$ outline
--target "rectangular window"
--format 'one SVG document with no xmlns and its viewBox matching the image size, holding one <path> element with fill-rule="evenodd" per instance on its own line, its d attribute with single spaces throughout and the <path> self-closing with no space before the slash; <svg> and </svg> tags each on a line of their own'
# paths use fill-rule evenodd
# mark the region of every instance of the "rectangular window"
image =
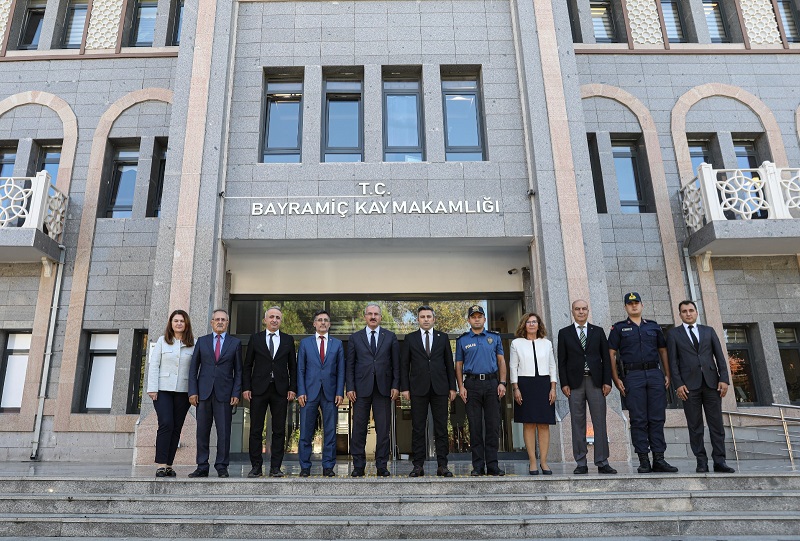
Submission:
<svg viewBox="0 0 800 541">
<path fill-rule="evenodd" d="M 444 105 L 445 139 L 445 161 L 482 161 L 486 159 L 483 135 L 482 109 L 480 101 L 479 79 L 475 78 L 447 79 L 442 79 L 442 90 Z"/>
<path fill-rule="evenodd" d="M 0 177 L 13 177 L 14 167 L 16 157 L 16 150 L 8 148 L 0 148 Z"/>
<path fill-rule="evenodd" d="M 795 43 L 800 42 L 800 29 L 798 29 L 798 13 L 794 5 L 793 0 L 777 0 L 778 9 L 786 37 L 787 41 Z"/>
<path fill-rule="evenodd" d="M 303 94 L 303 82 L 286 80 L 268 80 L 266 84 L 267 93 L 266 98 L 266 114 L 263 159 L 264 163 L 301 163 Z"/>
<path fill-rule="evenodd" d="M 637 145 L 633 142 L 612 142 L 613 155 L 622 213 L 643 213 L 647 211 L 642 184 L 642 179 L 639 162 L 639 156 Z"/>
<path fill-rule="evenodd" d="M 325 101 L 323 129 L 323 162 L 363 162 L 363 85 L 361 80 L 326 79 L 324 83 L 325 87 Z"/>
<path fill-rule="evenodd" d="M 605 193 L 598 147 L 597 138 L 595 134 L 587 134 L 587 140 L 589 149 L 590 163 L 593 181 L 597 210 L 598 213 L 603 214 L 607 213 L 607 205 L 605 197 Z"/>
<path fill-rule="evenodd" d="M 422 102 L 421 85 L 419 80 L 388 79 L 383 81 L 384 104 L 384 162 L 420 162 L 424 160 L 423 141 L 423 123 L 421 107 Z"/>
<path fill-rule="evenodd" d="M 724 326 L 725 339 L 728 352 L 728 360 L 731 372 L 731 384 L 736 402 L 742 405 L 758 405 L 757 391 L 752 368 L 752 350 L 748 336 L 748 332 L 746 326 Z"/>
<path fill-rule="evenodd" d="M 130 372 L 128 399 L 126 413 L 131 414 L 137 414 L 141 412 L 141 406 L 144 376 L 149 350 L 148 334 L 146 330 L 137 330 L 134 334 Z"/>
<path fill-rule="evenodd" d="M 160 215 L 167 155 L 167 141 L 159 145 L 153 157 L 152 166 L 152 172 L 149 187 L 147 217 L 159 217 Z"/>
<path fill-rule="evenodd" d="M 689 148 L 692 165 L 693 174 L 697 175 L 699 166 L 703 163 L 711 164 L 711 160 L 709 146 L 706 141 L 689 141 Z"/>
<path fill-rule="evenodd" d="M 590 1 L 590 8 L 594 32 L 595 43 L 612 43 L 617 41 L 613 19 L 611 2 L 608 0 Z"/>
<path fill-rule="evenodd" d="M 796 405 L 800 405 L 800 333 L 797 326 L 776 326 L 775 330 L 789 396 L 791 403 Z"/>
<path fill-rule="evenodd" d="M 725 19 L 725 13 L 721 1 L 717 0 L 703 0 L 704 11 L 709 34 L 712 43 L 725 43 L 730 42 L 730 37 Z"/>
<path fill-rule="evenodd" d="M 17 333 L 8 335 L 8 339 L 0 368 L 0 412 L 18 412 L 21 407 L 31 341 L 31 333 Z"/>
<path fill-rule="evenodd" d="M 132 214 L 134 196 L 138 166 L 139 150 L 118 150 L 115 154 L 111 174 L 111 182 L 109 186 L 105 218 L 130 218 Z"/>
<path fill-rule="evenodd" d="M 664 18 L 666 34 L 670 43 L 683 43 L 687 41 L 683 29 L 683 20 L 679 0 L 661 0 L 662 11 Z"/>
<path fill-rule="evenodd" d="M 182 24 L 183 13 L 184 5 L 184 0 L 176 0 L 175 5 L 175 10 L 173 15 L 172 38 L 171 43 L 176 46 L 180 44 Z"/>
<path fill-rule="evenodd" d="M 23 23 L 18 46 L 19 49 L 34 50 L 38 48 L 45 12 L 45 3 L 34 2 L 30 2 L 26 10 Z"/>
<path fill-rule="evenodd" d="M 735 140 L 733 141 L 737 164 L 737 168 L 741 170 L 742 175 L 755 181 L 761 180 L 758 173 L 753 171 L 747 171 L 747 169 L 754 169 L 758 168 L 759 162 L 756 149 L 755 141 L 749 140 Z M 758 188 L 754 184 L 742 186 L 738 194 L 741 200 L 747 202 L 743 208 L 748 208 L 752 209 L 752 219 L 766 219 L 769 212 L 765 209 L 757 209 L 758 205 L 753 201 L 764 200 L 765 196 L 763 190 Z M 741 215 L 726 211 L 726 216 L 729 219 L 741 219 Z"/>
<path fill-rule="evenodd" d="M 63 48 L 80 48 L 82 43 L 84 30 L 86 19 L 88 4 L 84 2 L 71 2 L 67 10 L 64 28 Z"/>
<path fill-rule="evenodd" d="M 57 179 L 61 153 L 61 147 L 42 147 L 40 151 L 38 164 L 36 170 L 38 172 L 43 170 L 47 171 L 50 175 L 52 185 L 55 186 Z"/>
<path fill-rule="evenodd" d="M 157 1 L 151 0 L 137 0 L 134 5 L 133 10 L 132 26 L 130 42 L 130 46 L 135 47 L 150 47 L 153 45 L 157 6 Z"/>
<path fill-rule="evenodd" d="M 92 334 L 90 340 L 86 382 L 82 412 L 110 412 L 112 403 L 114 379 L 116 366 L 116 359 L 119 334 Z"/>
</svg>

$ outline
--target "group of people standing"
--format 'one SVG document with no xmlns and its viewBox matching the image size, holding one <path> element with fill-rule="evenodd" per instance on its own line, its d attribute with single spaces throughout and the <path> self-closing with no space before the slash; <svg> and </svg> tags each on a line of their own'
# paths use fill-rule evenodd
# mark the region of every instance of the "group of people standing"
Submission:
<svg viewBox="0 0 800 541">
<path fill-rule="evenodd" d="M 457 395 L 463 400 L 470 429 L 472 476 L 504 475 L 498 460 L 502 400 L 509 386 L 501 335 L 486 328 L 485 308 L 475 304 L 467 310 L 468 331 L 459 336 L 453 353 L 448 335 L 435 329 L 436 313 L 430 305 L 417 308 L 418 331 L 407 334 L 401 346 L 395 334 L 381 326 L 381 306 L 371 303 L 364 310 L 365 327 L 350 335 L 346 352 L 342 341 L 329 335 L 331 316 L 323 309 L 313 315 L 314 334 L 301 340 L 296 352 L 294 338 L 280 330 L 283 316 L 280 307 L 269 307 L 264 317 L 265 330 L 252 335 L 243 362 L 241 341 L 228 334 L 229 315 L 223 308 L 212 312 L 212 333 L 194 340 L 189 315 L 180 309 L 171 313 L 166 330 L 151 350 L 147 391 L 158 415 L 156 446 L 157 477 L 175 477 L 173 463 L 183 424 L 190 405 L 197 407 L 197 467 L 188 477 L 208 477 L 211 425 L 216 425 L 217 449 L 214 467 L 219 477 L 228 477 L 232 411 L 242 397 L 250 402 L 249 478 L 264 476 L 262 441 L 267 409 L 273 417 L 269 477 L 282 477 L 288 403 L 296 399 L 300 407 L 300 439 L 298 449 L 301 477 L 310 477 L 312 441 L 320 413 L 323 427 L 322 474 L 335 477 L 337 410 L 347 396 L 353 410 L 350 450 L 353 462 L 351 477 L 365 476 L 367 432 L 371 413 L 376 435 L 375 464 L 378 477 L 389 477 L 391 407 L 400 396 L 411 402 L 413 477 L 424 476 L 426 426 L 429 410 L 433 421 L 438 477 L 453 477 L 448 465 L 448 410 Z M 726 463 L 720 399 L 727 393 L 728 371 L 719 340 L 712 328 L 697 324 L 696 305 L 688 300 L 678 306 L 683 324 L 665 335 L 654 321 L 642 319 L 642 298 L 635 292 L 624 296 L 627 319 L 613 325 L 607 338 L 602 328 L 589 323 L 589 304 L 582 299 L 571 303 L 573 322 L 559 331 L 557 359 L 542 318 L 533 312 L 523 315 L 510 346 L 509 373 L 516 422 L 521 423 L 532 475 L 552 475 L 547 459 L 550 440 L 549 426 L 556 424 L 555 405 L 558 380 L 570 406 L 575 474 L 587 474 L 586 405 L 594 427 L 594 462 L 601 474 L 618 473 L 610 466 L 605 404 L 613 382 L 627 402 L 633 445 L 639 458 L 639 473 L 678 471 L 664 460 L 666 391 L 673 377 L 685 412 L 698 473 L 710 471 L 703 441 L 703 409 L 710 429 L 714 472 L 734 472 Z"/>
</svg>

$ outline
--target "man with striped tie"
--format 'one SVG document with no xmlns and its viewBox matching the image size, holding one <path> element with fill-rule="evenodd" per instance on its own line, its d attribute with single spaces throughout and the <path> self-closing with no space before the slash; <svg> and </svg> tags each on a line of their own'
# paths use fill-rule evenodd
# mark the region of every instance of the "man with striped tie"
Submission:
<svg viewBox="0 0 800 541">
<path fill-rule="evenodd" d="M 572 444 L 574 458 L 577 464 L 574 474 L 588 474 L 587 458 L 588 448 L 586 434 L 586 404 L 588 404 L 594 430 L 594 462 L 601 474 L 614 474 L 618 472 L 608 464 L 609 450 L 606 425 L 606 396 L 611 392 L 611 369 L 608 344 L 604 330 L 600 327 L 588 323 L 589 307 L 585 300 L 579 299 L 572 303 L 573 324 L 561 329 L 558 334 L 558 355 L 559 375 L 562 386 L 562 391 L 568 399 L 571 414 Z"/>
</svg>

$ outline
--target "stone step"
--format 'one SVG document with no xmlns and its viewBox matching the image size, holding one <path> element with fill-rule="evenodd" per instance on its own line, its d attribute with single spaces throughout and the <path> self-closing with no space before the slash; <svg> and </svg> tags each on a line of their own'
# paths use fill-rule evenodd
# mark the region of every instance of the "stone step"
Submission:
<svg viewBox="0 0 800 541">
<path fill-rule="evenodd" d="M 189 499 L 179 499 L 171 494 L 141 494 L 133 495 L 111 494 L 0 494 L 0 512 L 9 515 L 21 515 L 59 513 L 73 515 L 157 515 L 167 509 L 170 514 L 191 516 L 197 513 L 199 499 L 205 509 L 213 509 L 217 515 L 264 517 L 301 517 L 331 515 L 340 517 L 461 516 L 490 514 L 495 516 L 514 515 L 561 515 L 602 513 L 612 509 L 614 513 L 691 512 L 728 512 L 735 509 L 779 512 L 797 510 L 800 506 L 800 491 L 771 490 L 747 491 L 721 491 L 688 490 L 671 492 L 611 492 L 496 494 L 394 495 L 342 497 L 328 492 L 308 498 L 296 495 L 266 495 L 260 494 L 210 495 Z"/>
<path fill-rule="evenodd" d="M 706 512 L 659 513 L 606 513 L 574 515 L 496 515 L 368 517 L 310 516 L 262 517 L 219 515 L 201 515 L 202 510 L 201 506 L 191 515 L 132 515 L 102 514 L 89 516 L 78 514 L 0 514 L 0 536 L 51 537 L 127 537 L 190 538 L 340 539 L 507 539 L 576 537 L 585 536 L 621 537 L 640 536 L 680 536 L 703 535 L 713 532 L 715 537 L 731 535 L 795 535 L 800 529 L 800 514 L 797 510 L 781 513 L 738 510 L 734 513 Z"/>
</svg>

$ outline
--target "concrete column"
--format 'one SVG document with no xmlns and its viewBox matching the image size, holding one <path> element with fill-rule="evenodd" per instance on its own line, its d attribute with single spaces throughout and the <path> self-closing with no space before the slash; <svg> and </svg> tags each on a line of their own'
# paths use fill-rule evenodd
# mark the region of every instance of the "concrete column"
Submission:
<svg viewBox="0 0 800 541">
<path fill-rule="evenodd" d="M 370 64 L 364 67 L 363 90 L 363 102 L 362 102 L 364 118 L 363 134 L 364 140 L 364 151 L 363 162 L 378 163 L 383 162 L 383 130 L 382 81 L 381 65 Z"/>
<path fill-rule="evenodd" d="M 684 31 L 688 41 L 703 44 L 710 44 L 711 42 L 705 16 L 705 12 L 702 0 L 682 0 L 681 5 L 684 22 Z"/>
<path fill-rule="evenodd" d="M 65 20 L 66 10 L 68 6 L 68 2 L 57 0 L 48 0 L 43 21 L 38 49 L 39 51 L 43 51 L 60 48 L 61 42 L 63 38 L 63 23 Z"/>
<path fill-rule="evenodd" d="M 321 163 L 321 122 L 323 97 L 322 92 L 322 71 L 320 65 L 305 66 L 303 106 L 304 104 L 302 127 L 303 131 L 302 138 L 302 162 L 306 164 Z"/>
<path fill-rule="evenodd" d="M 775 330 L 774 321 L 768 320 L 761 320 L 754 326 L 753 335 L 753 370 L 756 378 L 761 405 L 767 406 L 775 403 L 790 404 L 789 396 Z"/>
<path fill-rule="evenodd" d="M 119 334 L 116 359 L 116 363 L 113 387 L 113 394 L 111 410 L 111 415 L 124 415 L 127 411 L 131 365 L 131 361 L 134 353 L 132 349 L 134 341 L 134 329 L 120 329 Z"/>
<path fill-rule="evenodd" d="M 590 2 L 582 0 L 569 0 L 569 8 L 573 26 L 576 37 L 581 43 L 588 44 L 592 44 L 596 43 L 594 34 L 592 17 L 591 16 Z"/>
<path fill-rule="evenodd" d="M 156 148 L 155 136 L 144 136 L 140 138 L 139 155 L 132 213 L 132 219 L 138 219 L 145 218 L 147 213 L 148 197 L 151 180 L 153 173 L 153 158 Z"/>
<path fill-rule="evenodd" d="M 33 176 L 38 156 L 38 147 L 31 138 L 27 138 L 18 140 L 14 170 L 14 176 L 24 177 Z"/>
<path fill-rule="evenodd" d="M 439 66 L 435 64 L 424 64 L 422 68 L 422 81 L 425 135 L 426 161 L 431 162 L 444 162 L 445 158 L 443 125 L 444 127 L 440 72 Z"/>
<path fill-rule="evenodd" d="M 176 0 L 158 0 L 157 11 L 154 31 L 153 46 L 159 47 L 172 44 L 168 41 L 171 37 L 169 32 L 171 20 L 174 13 Z"/>
<path fill-rule="evenodd" d="M 596 137 L 599 159 L 607 209 L 609 214 L 622 214 L 615 166 L 613 154 L 613 149 L 609 132 L 597 132 Z"/>
<path fill-rule="evenodd" d="M 723 131 L 717 133 L 717 141 L 719 146 L 719 150 L 722 160 L 722 169 L 733 169 L 737 168 L 738 164 L 734 148 L 732 136 L 731 132 Z"/>
</svg>

